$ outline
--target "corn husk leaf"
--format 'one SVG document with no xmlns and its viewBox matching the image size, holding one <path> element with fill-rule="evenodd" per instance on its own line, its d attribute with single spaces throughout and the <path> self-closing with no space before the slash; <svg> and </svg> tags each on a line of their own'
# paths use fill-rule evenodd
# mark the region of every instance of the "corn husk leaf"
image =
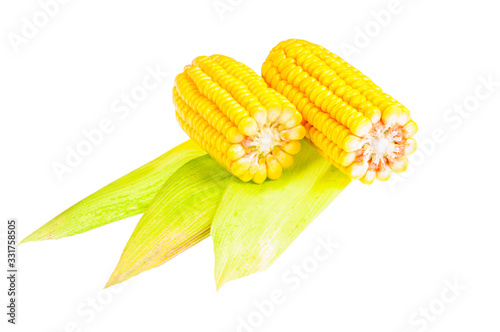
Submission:
<svg viewBox="0 0 500 332">
<path fill-rule="evenodd" d="M 140 220 L 127 244 L 117 265 L 108 282 L 106 287 L 122 282 L 140 273 L 160 265 L 209 236 L 210 228 L 217 206 L 232 175 L 216 163 L 211 157 L 207 155 L 190 161 L 171 176 L 157 195 Z"/>
<path fill-rule="evenodd" d="M 260 185 L 242 182 L 235 178 L 230 180 L 213 221 L 211 232 L 213 238 L 215 257 L 215 277 L 218 290 L 225 282 L 267 269 L 317 215 L 350 183 L 350 179 L 334 167 L 307 143 L 303 142 L 303 149 L 294 159 L 294 165 L 285 171 L 278 181 L 267 181 Z"/>
<path fill-rule="evenodd" d="M 25 242 L 56 239 L 82 233 L 124 218 L 143 213 L 167 179 L 185 163 L 206 153 L 194 142 L 189 140 L 172 149 L 156 159 L 107 185 L 69 208 L 51 220 L 24 239 L 21 243 Z"/>
</svg>

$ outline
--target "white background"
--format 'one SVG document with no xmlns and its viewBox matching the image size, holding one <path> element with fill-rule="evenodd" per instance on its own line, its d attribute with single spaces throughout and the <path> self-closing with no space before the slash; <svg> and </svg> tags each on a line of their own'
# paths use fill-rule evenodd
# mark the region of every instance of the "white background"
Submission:
<svg viewBox="0 0 500 332">
<path fill-rule="evenodd" d="M 500 219 L 498 215 L 500 92 L 499 8 L 494 1 L 401 1 L 395 7 L 389 0 L 363 1 L 307 1 L 221 0 L 232 9 L 219 15 L 212 0 L 186 1 L 76 1 L 69 1 L 34 35 L 15 48 L 8 37 L 22 34 L 24 16 L 30 21 L 42 10 L 37 0 L 3 1 L 0 7 L 0 45 L 1 175 L 2 262 L 5 258 L 5 221 L 10 217 L 18 218 L 20 239 L 74 203 L 108 183 L 151 160 L 187 139 L 175 121 L 170 95 L 174 76 L 197 55 L 225 54 L 247 64 L 258 72 L 270 49 L 283 39 L 301 38 L 316 42 L 347 59 L 410 109 L 419 126 L 420 152 L 413 157 L 410 169 L 398 182 L 377 183 L 371 186 L 353 182 L 290 247 L 268 271 L 229 283 L 216 293 L 213 277 L 213 250 L 210 238 L 159 268 L 140 274 L 110 296 L 101 292 L 140 216 L 129 218 L 72 238 L 22 245 L 18 250 L 20 262 L 18 326 L 5 323 L 6 282 L 1 282 L 1 324 L 11 331 L 71 332 L 74 323 L 80 331 L 385 331 L 499 331 L 500 302 Z M 51 164 L 65 161 L 67 145 L 73 148 L 86 137 L 81 132 L 97 128 L 104 117 L 113 120 L 114 130 L 60 181 Z M 123 119 L 111 110 L 113 102 L 142 83 L 147 66 L 169 72 L 169 76 Z M 320 238 L 337 240 L 341 246 L 295 287 L 282 277 L 311 258 Z M 275 289 L 284 292 L 286 298 L 264 317 L 254 303 L 267 303 Z M 480 79 L 490 77 L 498 85 L 474 107 L 475 91 L 487 92 Z M 448 290 L 447 281 L 462 285 L 456 296 Z M 372 13 L 386 13 L 393 12 L 380 24 Z M 452 107 L 465 103 L 469 110 L 457 114 Z M 99 310 L 90 309 L 87 300 L 97 298 Z M 250 321 L 255 326 L 243 327 L 241 321 Z M 345 52 L 349 44 L 357 53 Z"/>
</svg>

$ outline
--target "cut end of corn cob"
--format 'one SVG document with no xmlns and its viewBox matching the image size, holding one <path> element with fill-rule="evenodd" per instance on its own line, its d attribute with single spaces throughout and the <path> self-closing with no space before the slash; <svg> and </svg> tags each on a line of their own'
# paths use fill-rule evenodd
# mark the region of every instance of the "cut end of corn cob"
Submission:
<svg viewBox="0 0 500 332">
<path fill-rule="evenodd" d="M 304 118 L 307 139 L 318 149 L 320 153 L 337 167 L 353 179 L 359 179 L 367 185 L 377 179 L 382 182 L 388 180 L 393 172 L 404 172 L 409 164 L 406 156 L 416 151 L 416 142 L 412 137 L 418 130 L 416 123 L 411 119 L 409 110 L 392 97 L 385 93 L 366 76 L 336 55 L 322 47 L 303 40 L 292 39 L 279 43 L 271 52 L 262 67 L 262 75 L 269 86 L 285 96 L 295 105 Z"/>
<path fill-rule="evenodd" d="M 283 169 L 290 167 L 293 162 L 293 157 L 300 149 L 300 141 L 306 134 L 305 128 L 301 125 L 302 117 L 293 104 L 274 90 L 268 87 L 264 80 L 248 67 L 228 57 L 220 55 L 199 56 L 176 77 L 173 98 L 176 111 L 176 117 L 183 130 L 215 159 L 222 166 L 244 181 L 264 182 L 266 178 L 277 179 L 281 176 Z"/>
</svg>

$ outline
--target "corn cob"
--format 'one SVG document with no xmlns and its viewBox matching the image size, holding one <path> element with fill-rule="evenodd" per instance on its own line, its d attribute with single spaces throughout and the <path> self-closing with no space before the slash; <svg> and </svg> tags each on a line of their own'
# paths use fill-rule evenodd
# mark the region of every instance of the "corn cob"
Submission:
<svg viewBox="0 0 500 332">
<path fill-rule="evenodd" d="M 322 47 L 303 40 L 291 39 L 280 43 L 273 48 L 262 67 L 262 75 L 268 85 L 289 99 L 303 116 L 307 139 L 319 150 L 322 155 L 353 179 L 359 179 L 364 183 L 369 184 L 376 180 L 387 181 L 393 172 L 404 172 L 409 164 L 406 156 L 416 151 L 416 142 L 412 137 L 418 130 L 416 123 L 411 119 L 409 110 L 400 103 L 384 92 L 367 77 L 336 55 Z"/>
<path fill-rule="evenodd" d="M 176 117 L 183 130 L 216 160 L 222 166 L 244 181 L 252 180 L 256 183 L 262 183 L 266 178 L 277 179 L 281 176 L 283 169 L 292 166 L 293 157 L 300 149 L 300 140 L 305 136 L 305 128 L 301 125 L 302 117 L 293 104 L 280 94 L 268 87 L 264 80 L 248 67 L 228 57 L 220 55 L 199 56 L 176 77 L 173 92 L 173 100 L 176 111 Z"/>
</svg>

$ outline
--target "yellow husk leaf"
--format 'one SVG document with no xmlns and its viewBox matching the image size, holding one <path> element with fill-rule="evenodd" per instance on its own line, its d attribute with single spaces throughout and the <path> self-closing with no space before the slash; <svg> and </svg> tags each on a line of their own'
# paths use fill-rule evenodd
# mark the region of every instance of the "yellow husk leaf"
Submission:
<svg viewBox="0 0 500 332">
<path fill-rule="evenodd" d="M 225 282 L 267 269 L 317 215 L 350 183 L 350 179 L 332 165 L 307 143 L 303 142 L 302 151 L 297 155 L 293 166 L 277 181 L 267 181 L 260 185 L 245 183 L 235 178 L 231 179 L 222 198 L 214 218 L 211 230 L 214 245 L 215 259 L 215 277 L 218 290 Z"/>
<path fill-rule="evenodd" d="M 124 218 L 143 213 L 165 181 L 184 164 L 193 159 L 206 154 L 194 141 L 189 140 L 172 149 L 161 156 L 126 175 L 109 184 L 72 206 L 48 222 L 24 239 L 21 243 L 33 241 L 56 239 L 82 233 Z"/>
<path fill-rule="evenodd" d="M 127 244 L 117 265 L 108 282 L 106 287 L 122 282 L 140 273 L 160 265 L 209 236 L 210 228 L 216 209 L 229 180 L 233 176 L 210 157 L 206 155 L 190 161 L 171 176 L 159 192 L 140 220 Z"/>
</svg>

